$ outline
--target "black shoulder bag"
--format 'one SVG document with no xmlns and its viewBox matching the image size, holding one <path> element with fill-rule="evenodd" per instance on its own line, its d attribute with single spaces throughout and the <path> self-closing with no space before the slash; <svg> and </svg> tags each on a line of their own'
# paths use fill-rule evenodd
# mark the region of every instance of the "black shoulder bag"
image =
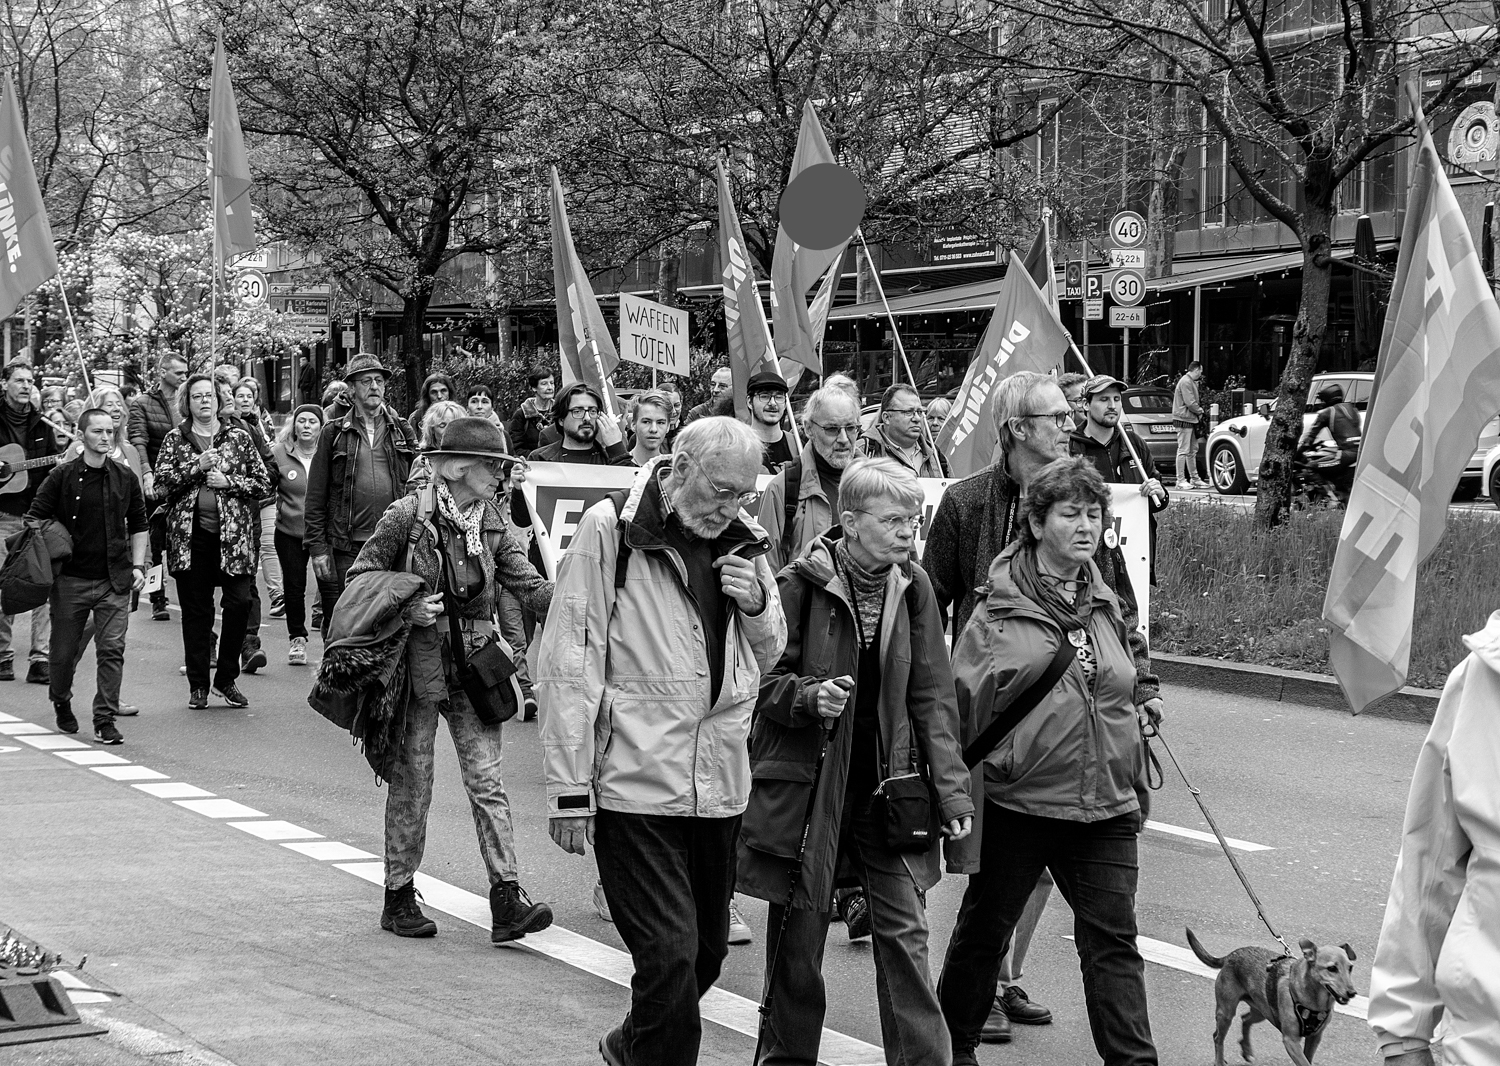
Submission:
<svg viewBox="0 0 1500 1066">
<path fill-rule="evenodd" d="M 504 645 L 493 636 L 471 654 L 467 650 L 457 612 L 457 603 L 452 594 L 447 555 L 440 532 L 436 542 L 445 612 L 449 620 L 451 652 L 459 682 L 481 723 L 487 726 L 496 726 L 514 717 L 520 708 L 519 690 L 514 679 L 517 668 Z"/>
<path fill-rule="evenodd" d="M 990 755 L 993 751 L 1045 697 L 1059 681 L 1076 653 L 1065 636 L 1043 675 L 996 717 L 964 751 L 964 764 L 971 770 Z"/>
</svg>

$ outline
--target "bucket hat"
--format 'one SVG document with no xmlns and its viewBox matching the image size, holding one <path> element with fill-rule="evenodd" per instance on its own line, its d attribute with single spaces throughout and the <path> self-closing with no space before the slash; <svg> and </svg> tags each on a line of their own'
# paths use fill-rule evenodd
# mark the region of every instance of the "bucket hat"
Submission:
<svg viewBox="0 0 1500 1066">
<path fill-rule="evenodd" d="M 393 372 L 382 364 L 378 356 L 367 353 L 358 353 L 350 359 L 342 379 L 349 383 L 357 376 L 366 372 L 375 371 L 381 373 L 388 380 Z"/>
</svg>

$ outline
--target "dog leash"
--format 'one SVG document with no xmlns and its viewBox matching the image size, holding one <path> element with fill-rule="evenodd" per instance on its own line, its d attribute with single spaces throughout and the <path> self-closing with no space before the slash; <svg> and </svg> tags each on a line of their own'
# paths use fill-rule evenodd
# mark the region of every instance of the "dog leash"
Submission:
<svg viewBox="0 0 1500 1066">
<path fill-rule="evenodd" d="M 1158 723 L 1153 722 L 1142 728 L 1143 733 L 1149 739 L 1158 739 L 1211 828 L 1227 859 L 1255 907 L 1259 918 L 1288 956 L 1294 955 L 1286 940 L 1277 931 L 1266 914 L 1264 906 L 1239 863 L 1229 847 L 1213 816 L 1204 802 L 1200 790 L 1191 783 L 1169 745 L 1160 732 Z"/>
</svg>

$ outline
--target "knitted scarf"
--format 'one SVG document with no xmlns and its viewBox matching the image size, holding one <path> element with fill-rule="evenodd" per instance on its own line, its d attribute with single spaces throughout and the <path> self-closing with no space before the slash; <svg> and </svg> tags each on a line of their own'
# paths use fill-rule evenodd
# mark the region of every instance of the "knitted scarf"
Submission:
<svg viewBox="0 0 1500 1066">
<path fill-rule="evenodd" d="M 1092 608 L 1092 595 L 1090 573 L 1086 565 L 1080 571 L 1081 577 L 1076 599 L 1070 604 L 1063 592 L 1063 583 L 1058 579 L 1040 572 L 1035 545 L 1025 545 L 1011 559 L 1011 575 L 1021 593 L 1040 607 L 1066 632 L 1086 628 Z"/>
<path fill-rule="evenodd" d="M 438 507 L 440 514 L 464 532 L 467 555 L 478 557 L 485 553 L 481 531 L 485 505 L 483 500 L 476 500 L 461 511 L 454 500 L 445 481 L 439 477 L 436 481 Z"/>
<path fill-rule="evenodd" d="M 862 568 L 853 558 L 844 542 L 841 538 L 834 545 L 835 558 L 839 569 L 849 587 L 848 591 L 859 617 L 860 629 L 864 639 L 862 647 L 867 649 L 878 640 L 885 599 L 886 587 L 890 564 L 874 572 Z"/>
</svg>

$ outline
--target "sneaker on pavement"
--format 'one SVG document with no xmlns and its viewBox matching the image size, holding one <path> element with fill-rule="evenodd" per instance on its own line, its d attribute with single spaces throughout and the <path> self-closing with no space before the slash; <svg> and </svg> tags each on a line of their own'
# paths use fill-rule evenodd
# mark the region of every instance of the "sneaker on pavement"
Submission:
<svg viewBox="0 0 1500 1066">
<path fill-rule="evenodd" d="M 528 933 L 538 932 L 550 926 L 553 920 L 553 912 L 547 904 L 533 903 L 518 883 L 502 881 L 492 886 L 489 895 L 492 918 L 492 944 L 498 945 L 522 938 Z"/>
<path fill-rule="evenodd" d="M 981 1030 L 980 1039 L 982 1043 L 1009 1043 L 1012 1039 L 1012 1029 L 1011 1020 L 1002 1009 L 998 995 Z"/>
<path fill-rule="evenodd" d="M 385 889 L 385 902 L 380 921 L 381 928 L 402 937 L 421 938 L 436 936 L 437 925 L 422 912 L 417 902 L 417 894 L 413 884 L 409 882 L 398 889 Z"/>
<path fill-rule="evenodd" d="M 628 1066 L 628 1061 L 622 1027 L 616 1027 L 603 1037 L 600 1042 L 599 1049 L 603 1061 L 609 1066 Z"/>
<path fill-rule="evenodd" d="M 191 689 L 188 703 L 189 709 L 205 709 L 208 705 L 208 690 L 204 688 Z"/>
<path fill-rule="evenodd" d="M 285 600 L 283 595 L 273 594 L 270 597 L 270 602 L 269 617 L 274 618 L 284 618 L 286 611 Z"/>
<path fill-rule="evenodd" d="M 751 943 L 753 939 L 752 929 L 744 919 L 733 897 L 729 904 L 728 912 L 729 920 L 728 943 L 732 945 L 742 945 Z"/>
<path fill-rule="evenodd" d="M 538 704 L 534 697 L 526 697 L 524 701 L 523 720 L 527 722 L 535 721 L 538 716 Z"/>
<path fill-rule="evenodd" d="M 1024 990 L 1016 985 L 1005 986 L 997 997 L 997 1003 L 1011 1021 L 1016 1024 L 1035 1025 L 1045 1025 L 1052 1023 L 1052 1012 L 1047 1008 L 1031 1001 Z"/>
<path fill-rule="evenodd" d="M 140 712 L 138 705 L 121 704 L 115 712 L 117 717 L 122 716 L 129 717 L 138 716 Z"/>
<path fill-rule="evenodd" d="M 221 688 L 214 688 L 213 693 L 224 699 L 226 703 L 233 707 L 241 708 L 249 706 L 250 701 L 233 682 Z"/>
<path fill-rule="evenodd" d="M 268 658 L 260 647 L 256 647 L 247 654 L 242 651 L 242 672 L 253 674 L 268 664 Z"/>
<path fill-rule="evenodd" d="M 26 682 L 32 684 L 50 684 L 50 668 L 48 663 L 44 661 L 33 661 L 29 664 Z"/>
<path fill-rule="evenodd" d="M 79 731 L 79 725 L 71 707 L 71 700 L 61 700 L 53 702 L 57 727 L 62 733 L 75 734 Z"/>
<path fill-rule="evenodd" d="M 600 918 L 608 923 L 613 921 L 606 896 L 601 883 L 596 882 L 592 894 L 593 905 Z"/>
<path fill-rule="evenodd" d="M 97 743 L 108 745 L 118 745 L 123 743 L 124 738 L 112 721 L 105 721 L 95 725 L 94 738 Z"/>
<path fill-rule="evenodd" d="M 287 660 L 289 665 L 307 665 L 307 637 L 295 637 L 290 640 Z"/>
<path fill-rule="evenodd" d="M 11 681 L 15 679 L 13 660 L 7 660 L 0 663 L 0 681 Z"/>
<path fill-rule="evenodd" d="M 868 902 L 862 890 L 857 889 L 839 901 L 839 910 L 848 930 L 848 938 L 852 942 L 872 936 Z"/>
</svg>

